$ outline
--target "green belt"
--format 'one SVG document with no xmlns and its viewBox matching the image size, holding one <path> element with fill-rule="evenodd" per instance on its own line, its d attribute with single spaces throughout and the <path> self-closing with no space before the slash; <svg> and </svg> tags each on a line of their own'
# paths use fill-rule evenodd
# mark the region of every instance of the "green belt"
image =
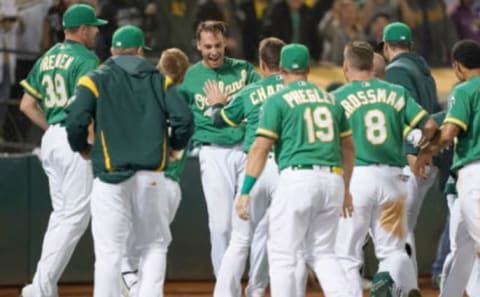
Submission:
<svg viewBox="0 0 480 297">
<path fill-rule="evenodd" d="M 334 166 L 317 165 L 309 164 L 301 164 L 297 165 L 293 165 L 286 168 L 289 168 L 293 170 L 313 170 L 315 169 L 325 171 L 336 174 L 341 175 L 343 174 L 343 170 L 342 167 Z"/>
</svg>

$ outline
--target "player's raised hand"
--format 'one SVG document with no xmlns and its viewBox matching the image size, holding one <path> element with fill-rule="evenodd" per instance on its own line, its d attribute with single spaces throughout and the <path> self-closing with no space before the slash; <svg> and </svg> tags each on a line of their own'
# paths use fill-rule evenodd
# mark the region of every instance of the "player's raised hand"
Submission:
<svg viewBox="0 0 480 297">
<path fill-rule="evenodd" d="M 238 216 L 243 220 L 248 220 L 249 216 L 248 209 L 249 203 L 249 199 L 250 199 L 249 195 L 241 195 L 237 201 L 235 205 L 235 208 Z"/>
<path fill-rule="evenodd" d="M 211 80 L 207 80 L 204 85 L 203 90 L 207 98 L 207 100 L 210 106 L 212 106 L 218 103 L 226 104 L 226 97 L 221 90 L 219 85 L 217 81 Z"/>
<path fill-rule="evenodd" d="M 342 210 L 342 216 L 345 218 L 352 217 L 353 211 L 354 211 L 353 204 L 352 196 L 350 192 L 346 192 L 344 198 Z"/>
</svg>

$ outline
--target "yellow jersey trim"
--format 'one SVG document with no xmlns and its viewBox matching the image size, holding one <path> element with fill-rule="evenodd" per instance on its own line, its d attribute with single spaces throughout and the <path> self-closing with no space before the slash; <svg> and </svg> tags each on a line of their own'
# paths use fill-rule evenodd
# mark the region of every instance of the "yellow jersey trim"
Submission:
<svg viewBox="0 0 480 297">
<path fill-rule="evenodd" d="M 410 123 L 409 126 L 411 128 L 415 127 L 422 118 L 423 117 L 428 114 L 427 113 L 425 110 L 423 110 L 419 112 Z"/>
<path fill-rule="evenodd" d="M 462 130 L 467 131 L 468 127 L 467 124 L 460 120 L 456 118 L 452 117 L 448 117 L 444 119 L 444 124 L 446 123 L 450 123 L 460 127 Z"/>
<path fill-rule="evenodd" d="M 158 172 L 163 171 L 165 168 L 167 157 L 166 155 L 167 151 L 167 145 L 166 147 L 167 141 L 166 136 L 164 132 L 163 138 L 162 153 L 162 157 L 160 165 L 157 169 Z"/>
<path fill-rule="evenodd" d="M 278 139 L 278 135 L 277 133 L 267 129 L 262 128 L 258 128 L 256 131 L 256 135 L 259 135 L 274 139 Z"/>
<path fill-rule="evenodd" d="M 220 113 L 222 118 L 229 126 L 234 127 L 235 127 L 235 128 L 239 126 L 239 124 L 237 124 L 230 119 L 229 119 L 227 115 L 225 113 L 223 108 Z"/>
<path fill-rule="evenodd" d="M 28 93 L 33 96 L 37 99 L 41 100 L 42 99 L 42 95 L 29 84 L 28 83 L 26 80 L 22 80 L 20 83 L 21 86 L 25 88 Z"/>
<path fill-rule="evenodd" d="M 352 131 L 350 128 L 349 130 L 342 132 L 340 135 L 341 138 L 347 137 L 352 135 Z"/>
<path fill-rule="evenodd" d="M 99 93 L 96 85 L 93 80 L 89 77 L 88 76 L 84 76 L 79 79 L 77 86 L 83 86 L 89 89 L 94 95 L 97 99 L 99 97 Z"/>
<path fill-rule="evenodd" d="M 164 89 L 165 93 L 171 84 L 172 85 L 173 85 L 173 81 L 169 76 L 165 76 Z"/>
<path fill-rule="evenodd" d="M 101 140 L 102 148 L 104 156 L 105 167 L 108 173 L 113 171 L 109 154 L 103 130 L 101 132 Z"/>
<path fill-rule="evenodd" d="M 412 129 L 410 126 L 406 126 L 403 131 L 403 137 L 405 138 Z"/>
</svg>

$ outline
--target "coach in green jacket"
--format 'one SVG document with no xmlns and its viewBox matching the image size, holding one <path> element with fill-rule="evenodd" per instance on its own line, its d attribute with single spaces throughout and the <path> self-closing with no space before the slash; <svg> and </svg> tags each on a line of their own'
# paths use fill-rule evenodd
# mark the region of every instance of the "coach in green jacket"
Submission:
<svg viewBox="0 0 480 297">
<path fill-rule="evenodd" d="M 412 51 L 412 34 L 410 29 L 406 24 L 399 22 L 388 24 L 384 29 L 383 34 L 383 51 L 389 63 L 386 69 L 385 80 L 405 87 L 416 101 L 430 114 L 438 112 L 441 110 L 438 100 L 435 80 L 432 76 L 430 68 L 424 58 Z M 407 199 L 406 203 L 407 225 L 407 248 L 417 272 L 416 252 L 414 231 L 423 201 L 428 191 L 436 181 L 439 174 L 439 164 L 435 163 L 430 167 L 427 178 L 416 177 L 411 171 L 410 167 L 415 163 L 416 155 L 414 151 L 408 149 L 409 145 L 406 143 L 404 149 L 407 161 L 409 165 L 404 168 L 404 174 L 409 176 L 407 183 Z"/>
<path fill-rule="evenodd" d="M 193 115 L 186 103 L 178 95 L 170 80 L 159 73 L 156 68 L 143 58 L 144 42 L 144 34 L 139 28 L 132 26 L 123 26 L 114 33 L 112 43 L 112 58 L 108 59 L 103 66 L 80 79 L 73 102 L 67 108 L 66 128 L 69 142 L 73 150 L 88 156 L 90 146 L 87 142 L 88 126 L 93 118 L 95 134 L 91 155 L 95 179 L 91 196 L 92 224 L 95 255 L 94 297 L 120 297 L 120 264 L 129 234 L 132 229 L 136 239 L 136 246 L 140 252 L 139 296 L 157 296 L 163 290 L 166 262 L 166 254 L 171 238 L 169 227 L 171 197 L 165 194 L 166 183 L 163 171 L 167 164 L 170 150 L 180 150 L 186 146 L 193 131 Z M 171 129 L 169 136 L 167 122 Z"/>
</svg>

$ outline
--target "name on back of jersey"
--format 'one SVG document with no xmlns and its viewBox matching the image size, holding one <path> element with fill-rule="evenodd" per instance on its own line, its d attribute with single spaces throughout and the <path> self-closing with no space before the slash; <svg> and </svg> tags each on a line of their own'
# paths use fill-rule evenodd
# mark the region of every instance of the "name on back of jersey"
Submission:
<svg viewBox="0 0 480 297">
<path fill-rule="evenodd" d="M 401 95 L 394 91 L 381 88 L 376 89 L 361 90 L 356 92 L 348 95 L 347 98 L 341 99 L 340 103 L 345 110 L 348 119 L 356 110 L 362 106 L 372 104 L 379 103 L 383 103 L 392 106 L 398 113 L 404 108 L 405 104 L 405 96 Z"/>
<path fill-rule="evenodd" d="M 250 100 L 252 104 L 253 105 L 257 105 L 262 103 L 270 96 L 283 88 L 285 86 L 282 84 L 278 84 L 274 85 L 270 85 L 262 87 L 257 89 L 249 95 Z"/>
<path fill-rule="evenodd" d="M 335 106 L 335 102 L 332 96 L 325 92 L 320 93 L 318 89 L 314 88 L 308 88 L 306 89 L 299 89 L 293 90 L 283 94 L 283 98 L 288 104 L 290 108 L 295 108 L 296 105 L 300 105 L 310 103 L 327 103 Z"/>
<path fill-rule="evenodd" d="M 41 63 L 40 68 L 41 71 L 45 71 L 52 70 L 56 68 L 67 70 L 73 62 L 75 58 L 69 55 L 65 54 L 57 54 L 59 55 L 51 54 L 53 55 L 48 55 L 43 58 Z"/>
</svg>

